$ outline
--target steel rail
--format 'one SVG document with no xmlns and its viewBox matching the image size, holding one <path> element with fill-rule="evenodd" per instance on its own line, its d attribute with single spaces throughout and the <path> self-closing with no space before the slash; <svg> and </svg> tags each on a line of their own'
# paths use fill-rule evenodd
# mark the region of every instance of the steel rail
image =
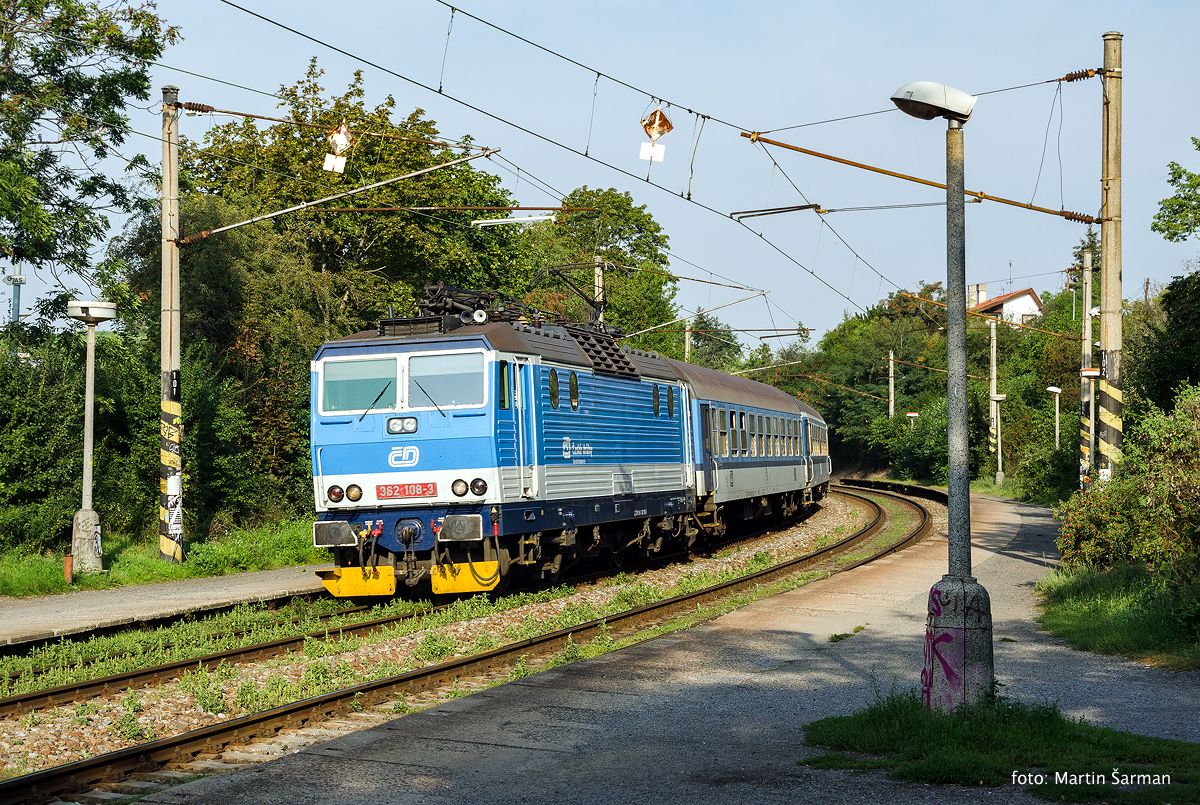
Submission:
<svg viewBox="0 0 1200 805">
<path fill-rule="evenodd" d="M 553 653 L 575 639 L 597 635 L 606 630 L 629 633 L 743 591 L 813 568 L 876 535 L 888 522 L 880 504 L 859 493 L 840 488 L 834 493 L 855 499 L 872 512 L 872 522 L 839 541 L 768 568 L 702 589 L 473 655 L 371 681 L 194 730 L 6 780 L 0 782 L 0 803 L 37 801 L 173 763 L 185 763 L 204 753 L 217 752 L 229 745 L 269 737 L 286 728 L 296 728 L 403 693 L 413 693 L 434 689 L 464 677 L 510 667 L 523 655 L 545 656 Z M 842 569 L 854 568 L 924 538 L 931 528 L 928 513 L 917 504 L 888 492 L 871 490 L 870 494 L 894 497 L 919 513 L 918 524 L 901 540 Z"/>
</svg>

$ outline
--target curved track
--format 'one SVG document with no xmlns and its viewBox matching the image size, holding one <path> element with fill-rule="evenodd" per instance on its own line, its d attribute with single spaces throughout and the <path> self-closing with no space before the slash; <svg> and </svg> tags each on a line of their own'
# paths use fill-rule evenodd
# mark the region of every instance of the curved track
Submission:
<svg viewBox="0 0 1200 805">
<path fill-rule="evenodd" d="M 832 544 L 746 576 L 492 650 L 376 680 L 176 735 L 0 782 L 0 803 L 37 801 L 134 774 L 194 760 L 198 755 L 219 752 L 224 747 L 272 737 L 284 729 L 301 727 L 396 696 L 432 690 L 465 677 L 482 676 L 508 670 L 523 657 L 543 657 L 559 651 L 570 641 L 586 641 L 604 632 L 623 636 L 759 586 L 785 579 L 801 571 L 823 568 L 833 572 L 854 568 L 914 543 L 926 537 L 931 527 L 928 512 L 918 504 L 893 492 L 873 489 L 866 495 L 843 487 L 832 490 L 871 510 L 873 520 L 862 529 Z M 889 523 L 874 495 L 890 498 L 913 512 L 915 524 L 900 539 L 849 564 L 833 566 L 832 561 L 879 534 Z M 192 659 L 183 664 L 193 668 L 197 660 Z M 364 629 L 367 623 L 345 628 Z"/>
</svg>

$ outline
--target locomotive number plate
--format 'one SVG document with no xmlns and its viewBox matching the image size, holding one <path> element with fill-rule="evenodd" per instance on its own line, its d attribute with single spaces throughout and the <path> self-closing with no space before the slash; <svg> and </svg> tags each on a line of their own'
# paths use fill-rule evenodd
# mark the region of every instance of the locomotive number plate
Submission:
<svg viewBox="0 0 1200 805">
<path fill-rule="evenodd" d="M 381 500 L 388 499 L 425 497 L 432 497 L 437 495 L 437 486 L 435 482 L 422 483 L 382 484 L 376 486 L 376 497 Z"/>
</svg>

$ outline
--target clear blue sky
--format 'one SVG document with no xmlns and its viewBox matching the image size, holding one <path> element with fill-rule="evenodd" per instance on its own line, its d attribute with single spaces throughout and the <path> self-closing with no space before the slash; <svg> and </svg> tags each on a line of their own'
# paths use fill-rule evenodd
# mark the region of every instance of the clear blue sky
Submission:
<svg viewBox="0 0 1200 805">
<path fill-rule="evenodd" d="M 1200 111 L 1188 80 L 1200 66 L 1195 41 L 1200 9 L 1195 3 L 981 3 L 613 2 L 463 0 L 460 7 L 678 104 L 750 129 L 763 130 L 891 107 L 890 93 L 909 80 L 935 80 L 975 93 L 1053 78 L 1073 69 L 1100 66 L 1104 31 L 1124 32 L 1124 295 L 1139 295 L 1144 278 L 1164 284 L 1200 252 L 1198 243 L 1170 244 L 1148 229 L 1159 199 L 1167 195 L 1166 164 L 1173 159 L 1200 171 L 1189 137 L 1200 136 Z M 770 292 L 771 311 L 758 299 L 718 313 L 734 327 L 789 326 L 797 321 L 823 332 L 856 308 L 743 229 L 678 198 L 686 185 L 694 118 L 681 108 L 668 109 L 677 129 L 665 138 L 666 162 L 654 165 L 650 177 L 673 191 L 665 193 L 211 0 L 159 0 L 160 13 L 183 29 L 184 41 L 164 54 L 163 63 L 271 91 L 300 78 L 311 55 L 319 56 L 330 90 L 341 90 L 358 67 L 364 70 L 369 101 L 393 94 L 401 110 L 424 108 L 447 136 L 472 135 L 562 191 L 584 184 L 627 190 L 665 226 L 673 253 L 706 269 L 676 261 L 671 268 L 680 274 L 707 277 L 709 270 Z M 553 58 L 458 14 L 446 49 L 449 9 L 432 0 L 324 3 L 244 1 L 245 6 L 435 87 L 579 149 L 587 143 L 595 74 Z M 756 219 L 756 228 L 864 308 L 893 289 L 944 278 L 944 207 L 936 207 L 830 214 L 826 219 L 886 280 L 871 272 L 812 212 Z M 1028 201 L 1032 195 L 1057 84 L 981 97 L 966 130 L 967 187 Z M 991 203 L 968 208 L 968 282 L 988 282 L 993 296 L 1009 288 L 1007 279 L 1065 268 L 1084 226 Z M 1053 208 L 1064 207 L 1095 214 L 1099 205 L 1100 82 L 1062 84 L 1062 122 L 1055 105 L 1036 202 Z M 890 113 L 778 133 L 779 139 L 935 179 L 944 177 L 944 125 Z M 803 202 L 762 152 L 728 127 L 709 121 L 698 144 L 692 197 L 723 212 Z M 809 199 L 827 208 L 942 201 L 944 193 L 795 154 L 776 151 L 778 161 Z M 601 79 L 591 134 L 591 153 L 640 176 L 647 174 L 638 152 L 647 97 Z M 273 99 L 157 68 L 154 86 L 177 83 L 183 99 L 271 115 Z M 678 301 L 686 308 L 714 307 L 737 298 L 739 292 L 682 282 Z M 502 174 L 524 204 L 553 203 L 527 183 Z M 1014 279 L 1011 288 L 1057 289 L 1060 276 Z M 134 128 L 156 133 L 159 117 L 154 110 L 133 112 Z M 199 139 L 211 120 L 186 116 L 182 131 Z M 155 143 L 134 136 L 125 151 L 144 149 L 157 162 Z"/>
</svg>

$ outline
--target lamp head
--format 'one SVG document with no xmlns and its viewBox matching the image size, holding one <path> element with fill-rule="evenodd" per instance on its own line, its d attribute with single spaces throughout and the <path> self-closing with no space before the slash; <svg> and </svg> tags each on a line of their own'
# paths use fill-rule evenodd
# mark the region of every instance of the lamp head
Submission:
<svg viewBox="0 0 1200 805">
<path fill-rule="evenodd" d="M 1050 386 L 1046 388 L 1047 393 L 1048 392 L 1055 395 L 1061 394 L 1062 390 L 1060 387 L 1054 386 Z"/>
<path fill-rule="evenodd" d="M 976 97 L 962 91 L 937 82 L 919 81 L 904 85 L 894 92 L 891 99 L 900 110 L 911 116 L 926 120 L 943 117 L 949 120 L 965 123 L 969 119 L 976 101 Z"/>
<path fill-rule="evenodd" d="M 89 325 L 95 325 L 116 318 L 116 303 L 107 301 L 87 300 L 70 300 L 67 306 L 67 315 L 71 318 Z"/>
</svg>

